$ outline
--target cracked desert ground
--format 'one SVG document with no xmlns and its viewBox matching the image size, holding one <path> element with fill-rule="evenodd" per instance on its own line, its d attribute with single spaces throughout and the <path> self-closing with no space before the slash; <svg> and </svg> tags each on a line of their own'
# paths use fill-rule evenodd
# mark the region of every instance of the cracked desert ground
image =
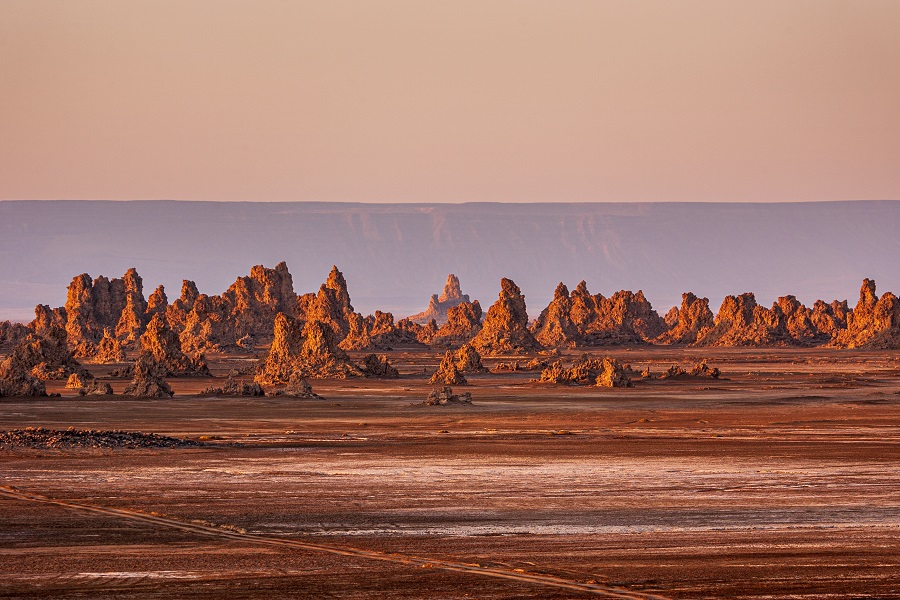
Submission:
<svg viewBox="0 0 900 600">
<path fill-rule="evenodd" d="M 435 369 L 438 353 L 386 353 L 403 377 L 392 382 L 361 379 L 312 381 L 321 399 L 196 397 L 211 378 L 172 378 L 173 399 L 79 398 L 56 382 L 61 398 L 0 399 L 0 430 L 39 427 L 141 431 L 207 441 L 203 448 L 61 449 L 4 448 L 0 454 L 0 596 L 23 598 L 303 597 L 308 598 L 900 598 L 900 354 L 891 351 L 643 348 L 590 351 L 659 373 L 672 364 L 688 366 L 703 357 L 723 372 L 718 381 L 640 381 L 626 390 L 533 383 L 534 371 L 468 376 L 473 405 L 423 406 L 430 387 L 422 368 Z M 238 359 L 212 361 L 213 375 L 224 375 Z M 117 394 L 125 381 L 111 380 Z M 92 365 L 97 376 L 109 369 Z"/>
</svg>

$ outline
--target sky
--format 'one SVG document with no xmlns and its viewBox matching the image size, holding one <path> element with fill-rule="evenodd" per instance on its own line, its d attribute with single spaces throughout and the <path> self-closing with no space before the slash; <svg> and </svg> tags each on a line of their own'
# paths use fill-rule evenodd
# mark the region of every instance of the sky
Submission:
<svg viewBox="0 0 900 600">
<path fill-rule="evenodd" d="M 900 198 L 900 1 L 681 1 L 386 0 L 372 1 L 232 0 L 3 0 L 0 4 L 0 199 L 158 199 L 256 201 L 458 202 L 477 201 L 796 201 Z"/>
</svg>

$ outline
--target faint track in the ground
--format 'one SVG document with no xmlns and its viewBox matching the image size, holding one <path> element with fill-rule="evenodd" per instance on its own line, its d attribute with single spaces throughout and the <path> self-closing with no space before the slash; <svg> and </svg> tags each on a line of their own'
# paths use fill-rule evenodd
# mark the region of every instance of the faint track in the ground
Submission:
<svg viewBox="0 0 900 600">
<path fill-rule="evenodd" d="M 386 553 L 361 549 L 260 536 L 210 525 L 178 520 L 173 518 L 124 509 L 112 508 L 89 504 L 60 500 L 6 486 L 0 486 L 0 496 L 23 501 L 50 504 L 83 511 L 145 523 L 215 538 L 241 541 L 247 543 L 294 549 L 403 564 L 413 566 L 480 575 L 489 577 L 587 593 L 610 598 L 650 600 L 668 600 L 663 596 L 593 583 L 586 583 L 549 575 L 520 572 L 513 570 L 393 553 Z"/>
</svg>

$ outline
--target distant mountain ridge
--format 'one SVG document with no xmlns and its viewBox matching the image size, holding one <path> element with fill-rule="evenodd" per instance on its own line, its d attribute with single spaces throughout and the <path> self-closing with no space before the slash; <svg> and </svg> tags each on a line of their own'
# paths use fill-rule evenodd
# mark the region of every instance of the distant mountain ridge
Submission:
<svg viewBox="0 0 900 600">
<path fill-rule="evenodd" d="M 861 278 L 872 277 L 883 290 L 900 290 L 900 201 L 873 201 L 765 204 L 730 203 L 374 204 L 332 203 L 235 203 L 161 201 L 108 202 L 94 201 L 0 201 L 0 318 L 30 319 L 34 304 L 64 305 L 66 287 L 75 273 L 118 275 L 135 266 L 151 289 L 161 283 L 176 294 L 183 279 L 193 279 L 202 293 L 219 294 L 231 284 L 235 273 L 247 272 L 252 265 L 288 262 L 297 292 L 314 291 L 335 263 L 346 275 L 358 311 L 391 310 L 399 317 L 423 311 L 450 272 L 458 275 L 464 293 L 489 304 L 497 295 L 500 277 L 511 277 L 524 292 L 532 318 L 550 301 L 558 281 L 573 287 L 584 278 L 592 291 L 610 294 L 621 289 L 640 290 L 661 314 L 680 302 L 682 291 L 708 297 L 715 308 L 725 295 L 753 291 L 761 304 L 770 304 L 780 295 L 793 294 L 808 305 L 816 299 L 855 299 Z"/>
</svg>

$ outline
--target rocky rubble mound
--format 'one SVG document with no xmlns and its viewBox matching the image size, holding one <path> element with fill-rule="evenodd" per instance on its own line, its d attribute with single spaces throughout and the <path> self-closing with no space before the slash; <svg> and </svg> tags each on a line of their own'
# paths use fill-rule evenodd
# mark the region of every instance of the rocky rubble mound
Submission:
<svg viewBox="0 0 900 600">
<path fill-rule="evenodd" d="M 116 430 L 77 430 L 71 427 L 67 430 L 46 429 L 41 427 L 30 427 L 0 432 L 0 447 L 6 450 L 26 448 L 31 449 L 59 449 L 100 448 L 104 449 L 169 448 L 197 447 L 205 445 L 197 441 L 163 436 L 152 433 L 131 432 Z"/>
<path fill-rule="evenodd" d="M 399 373 L 397 369 L 393 367 L 385 356 L 379 356 L 373 353 L 365 356 L 361 370 L 365 376 L 369 378 L 392 379 L 399 378 Z"/>
<path fill-rule="evenodd" d="M 448 319 L 448 313 L 450 309 L 460 304 L 469 302 L 469 296 L 462 293 L 459 280 L 455 274 L 449 274 L 442 293 L 439 297 L 436 293 L 430 297 L 428 308 L 424 311 L 415 315 L 408 317 L 410 320 L 424 325 L 433 320 L 439 325 L 445 323 Z"/>
<path fill-rule="evenodd" d="M 674 307 L 667 315 L 665 321 L 669 329 L 653 341 L 662 344 L 693 344 L 709 330 L 715 326 L 715 318 L 709 307 L 709 298 L 699 298 L 691 292 L 682 294 L 682 303 L 680 309 Z"/>
<path fill-rule="evenodd" d="M 602 387 L 630 387 L 632 383 L 626 369 L 614 359 L 607 357 L 603 359 L 591 359 L 585 355 L 575 362 L 570 368 L 566 368 L 561 361 L 557 360 L 541 372 L 539 382 L 562 384 L 578 384 L 587 385 L 591 384 Z"/>
<path fill-rule="evenodd" d="M 445 354 L 437 370 L 430 379 L 431 384 L 441 383 L 449 385 L 463 385 L 467 383 L 467 380 L 457 367 L 456 362 L 456 358 L 453 352 L 448 350 Z"/>
<path fill-rule="evenodd" d="M 280 313 L 275 319 L 274 340 L 266 357 L 258 367 L 255 381 L 263 385 L 287 383 L 295 372 L 302 376 L 315 379 L 328 378 L 345 378 L 349 376 L 361 376 L 362 372 L 350 360 L 344 351 L 338 347 L 333 329 L 329 324 L 318 321 L 302 322 Z"/>
<path fill-rule="evenodd" d="M 112 395 L 113 391 L 112 386 L 108 383 L 95 380 L 89 382 L 83 387 L 78 388 L 78 392 L 80 396 L 97 396 Z"/>
<path fill-rule="evenodd" d="M 231 376 L 228 376 L 226 380 L 221 387 L 212 386 L 204 389 L 200 395 L 221 396 L 248 397 L 260 397 L 266 394 L 259 384 L 255 382 L 240 382 L 236 380 Z"/>
<path fill-rule="evenodd" d="M 660 379 L 680 380 L 689 379 L 718 379 L 721 375 L 719 368 L 711 368 L 705 360 L 694 365 L 689 371 L 677 365 L 670 366 L 660 377 Z"/>
<path fill-rule="evenodd" d="M 497 300 L 489 309 L 480 332 L 471 341 L 472 346 L 483 355 L 495 355 L 534 351 L 542 348 L 528 329 L 528 318 L 526 310 L 525 298 L 516 284 L 511 279 L 503 278 L 501 282 L 501 291 Z"/>
<path fill-rule="evenodd" d="M 132 382 L 124 389 L 124 395 L 149 398 L 171 398 L 174 394 L 165 379 L 167 371 L 165 367 L 154 360 L 152 355 L 142 353 L 134 366 L 134 376 Z"/>
<path fill-rule="evenodd" d="M 892 293 L 888 292 L 879 298 L 876 294 L 875 280 L 865 279 L 861 288 L 859 301 L 847 318 L 847 328 L 839 332 L 834 338 L 833 345 L 846 348 L 900 349 L 900 300 Z"/>
<path fill-rule="evenodd" d="M 440 388 L 436 388 L 431 391 L 424 404 L 430 406 L 452 404 L 472 404 L 471 393 L 467 392 L 458 395 L 454 394 L 450 386 L 445 386 Z"/>
</svg>

